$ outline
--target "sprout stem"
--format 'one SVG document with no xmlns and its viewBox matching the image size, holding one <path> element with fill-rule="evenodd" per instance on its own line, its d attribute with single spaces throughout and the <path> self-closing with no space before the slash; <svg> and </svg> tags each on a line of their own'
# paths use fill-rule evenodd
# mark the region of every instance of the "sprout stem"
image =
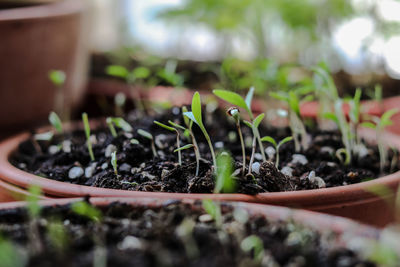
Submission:
<svg viewBox="0 0 400 267">
<path fill-rule="evenodd" d="M 112 121 L 110 118 L 107 118 L 106 123 L 107 121 L 108 126 L 113 137 L 115 138 L 117 137 L 117 133 Z"/>
<path fill-rule="evenodd" d="M 155 147 L 155 143 L 153 138 L 151 141 L 151 147 L 154 158 L 155 157 L 159 156 L 157 154 L 157 152 Z"/>
<path fill-rule="evenodd" d="M 177 149 L 181 148 L 180 147 L 180 135 L 178 130 L 176 130 L 177 145 Z M 178 163 L 181 167 L 182 163 L 181 152 L 179 149 L 178 154 Z"/>
<path fill-rule="evenodd" d="M 243 175 L 245 173 L 246 161 L 245 146 L 241 129 L 240 125 L 240 121 L 236 121 L 237 130 L 238 132 L 241 144 L 242 152 L 242 159 L 243 157 L 242 164 L 242 171 Z"/>
<path fill-rule="evenodd" d="M 248 173 L 250 176 L 252 172 L 252 165 L 254 161 L 255 154 L 256 148 L 256 136 L 254 133 L 253 137 L 252 148 L 252 152 L 249 164 Z"/>
</svg>

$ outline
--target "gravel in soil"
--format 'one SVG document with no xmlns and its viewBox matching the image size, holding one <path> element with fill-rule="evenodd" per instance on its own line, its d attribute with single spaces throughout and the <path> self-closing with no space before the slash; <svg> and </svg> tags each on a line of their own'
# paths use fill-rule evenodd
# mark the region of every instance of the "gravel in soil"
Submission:
<svg viewBox="0 0 400 267">
<path fill-rule="evenodd" d="M 57 135 L 50 141 L 35 141 L 31 138 L 21 143 L 10 159 L 11 163 L 21 169 L 40 176 L 59 181 L 96 187 L 154 192 L 212 193 L 214 188 L 214 178 L 209 148 L 200 130 L 195 126 L 193 127 L 201 155 L 199 176 L 195 175 L 195 155 L 192 149 L 182 151 L 182 165 L 178 165 L 178 157 L 174 150 L 176 146 L 176 135 L 154 124 L 154 119 L 167 124 L 169 119 L 184 126 L 181 112 L 178 107 L 158 114 L 144 116 L 142 112 L 134 111 L 126 115 L 125 119 L 133 126 L 133 132 L 118 131 L 118 136 L 114 138 L 104 123 L 102 127 L 92 130 L 91 140 L 96 161 L 90 161 L 84 132 L 80 130 Z M 361 147 L 362 155 L 354 158 L 353 163 L 345 167 L 335 155 L 336 150 L 343 147 L 340 133 L 335 131 L 321 131 L 317 129 L 309 130 L 309 148 L 296 154 L 293 142 L 286 143 L 281 148 L 279 169 L 274 166 L 275 150 L 264 142 L 265 153 L 270 159 L 264 163 L 259 150 L 256 154 L 251 176 L 241 174 L 241 148 L 234 121 L 227 117 L 224 111 L 218 110 L 212 113 L 205 113 L 203 117 L 216 151 L 229 151 L 234 159 L 236 192 L 248 194 L 302 190 L 340 186 L 357 183 L 380 177 L 379 155 L 377 147 L 368 145 Z M 276 128 L 266 125 L 260 125 L 261 136 L 270 135 L 278 141 L 291 134 L 287 128 Z M 250 163 L 252 130 L 243 125 L 242 130 L 247 144 L 246 151 L 246 163 Z M 150 141 L 137 133 L 138 129 L 146 130 L 154 136 L 157 156 L 153 155 Z M 114 150 L 117 154 L 118 174 L 115 174 L 111 164 L 111 154 Z M 190 143 L 190 139 L 181 134 L 181 146 Z M 398 169 L 398 163 L 392 169 L 389 165 L 384 167 L 386 174 Z M 139 144 L 132 144 L 131 138 L 137 139 Z M 389 153 L 391 159 L 393 154 Z"/>
</svg>

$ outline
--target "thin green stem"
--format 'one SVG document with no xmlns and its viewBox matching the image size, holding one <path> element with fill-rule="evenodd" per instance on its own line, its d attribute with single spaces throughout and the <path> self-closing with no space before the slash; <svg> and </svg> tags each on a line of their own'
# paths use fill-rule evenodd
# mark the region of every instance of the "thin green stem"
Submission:
<svg viewBox="0 0 400 267">
<path fill-rule="evenodd" d="M 241 133 L 240 121 L 237 121 L 236 124 L 240 140 L 242 149 L 242 158 L 243 156 L 242 165 L 242 172 L 244 175 L 245 171 L 246 163 L 245 146 L 243 138 L 242 131 Z"/>
<path fill-rule="evenodd" d="M 176 130 L 177 138 L 177 149 L 181 148 L 180 147 L 180 135 L 178 130 Z M 178 154 L 178 162 L 180 166 L 182 165 L 181 152 L 179 149 Z"/>
<path fill-rule="evenodd" d="M 254 161 L 255 154 L 256 148 L 256 136 L 254 135 L 253 134 L 252 150 L 252 152 L 249 164 L 248 170 L 248 174 L 251 175 L 252 171 L 252 165 Z"/>
</svg>

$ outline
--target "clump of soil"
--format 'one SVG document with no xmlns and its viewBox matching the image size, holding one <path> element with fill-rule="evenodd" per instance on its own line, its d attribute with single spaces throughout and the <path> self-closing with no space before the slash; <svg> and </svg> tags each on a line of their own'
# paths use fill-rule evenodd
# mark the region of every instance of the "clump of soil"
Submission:
<svg viewBox="0 0 400 267">
<path fill-rule="evenodd" d="M 147 115 L 133 111 L 124 118 L 131 124 L 134 130 L 130 132 L 118 131 L 118 137 L 114 138 L 104 123 L 102 128 L 92 129 L 92 139 L 95 161 L 91 162 L 87 148 L 85 136 L 82 129 L 56 136 L 50 141 L 40 141 L 34 142 L 32 138 L 21 143 L 18 149 L 9 160 L 20 169 L 40 176 L 59 181 L 82 185 L 127 190 L 194 193 L 212 193 L 214 188 L 214 178 L 209 148 L 200 130 L 194 126 L 201 156 L 200 171 L 198 176 L 195 175 L 196 166 L 194 150 L 182 150 L 183 165 L 178 165 L 177 153 L 173 152 L 176 147 L 176 135 L 154 124 L 154 120 L 166 123 L 169 119 L 184 126 L 180 108 L 174 108 L 161 114 Z M 351 165 L 344 166 L 335 155 L 336 150 L 343 147 L 340 133 L 333 131 L 329 132 L 316 129 L 309 129 L 310 140 L 309 148 L 299 153 L 295 152 L 293 142 L 285 143 L 280 150 L 280 164 L 278 169 L 274 165 L 274 150 L 264 142 L 264 148 L 270 157 L 268 162 L 262 162 L 261 154 L 257 150 L 252 176 L 243 175 L 240 171 L 242 161 L 240 144 L 234 122 L 228 118 L 222 110 L 218 110 L 213 113 L 205 113 L 203 117 L 208 131 L 217 151 L 230 151 L 234 159 L 236 189 L 237 193 L 254 194 L 265 192 L 277 192 L 323 188 L 357 183 L 380 177 L 379 156 L 377 146 L 363 146 L 363 156 L 355 157 Z M 280 140 L 291 134 L 287 128 L 274 128 L 263 125 L 260 129 L 261 136 L 268 135 Z M 146 130 L 154 136 L 157 152 L 156 158 L 152 152 L 149 140 L 136 133 L 138 129 Z M 118 175 L 115 174 L 110 162 L 112 151 L 117 151 Z M 251 143 L 252 134 L 250 129 L 243 126 L 243 133 L 247 143 Z M 398 164 L 391 166 L 384 166 L 387 173 L 398 169 Z M 246 147 L 247 164 L 250 160 L 251 144 Z M 192 142 L 182 135 L 181 146 Z M 139 140 L 139 144 L 133 144 L 129 141 L 133 138 Z"/>
<path fill-rule="evenodd" d="M 132 207 L 121 203 L 115 203 L 102 208 L 103 218 L 97 222 L 73 213 L 69 205 L 42 208 L 41 216 L 30 220 L 25 209 L 0 210 L 0 233 L 2 237 L 0 245 L 3 249 L 11 244 L 13 249 L 8 248 L 8 254 L 0 254 L 3 260 L 15 257 L 15 263 L 24 263 L 28 266 L 57 266 L 61 267 L 68 266 L 82 267 L 91 266 L 191 266 L 195 267 L 246 266 L 376 266 L 340 243 L 340 235 L 327 231 L 321 233 L 296 223 L 270 220 L 262 215 L 249 215 L 245 210 L 222 204 L 222 224 L 218 225 L 213 219 L 200 208 L 200 203 L 193 205 L 176 202 L 169 202 L 158 208 L 148 208 L 141 206 Z M 242 240 L 251 235 L 257 236 L 261 240 L 263 253 L 259 259 L 254 259 L 255 250 L 245 251 L 241 248 Z M 32 235 L 32 229 L 36 229 L 36 235 Z"/>
</svg>

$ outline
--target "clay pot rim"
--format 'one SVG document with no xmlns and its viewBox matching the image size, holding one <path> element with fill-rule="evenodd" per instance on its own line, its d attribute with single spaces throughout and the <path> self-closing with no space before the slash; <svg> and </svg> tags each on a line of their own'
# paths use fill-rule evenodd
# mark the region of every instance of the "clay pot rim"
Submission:
<svg viewBox="0 0 400 267">
<path fill-rule="evenodd" d="M 377 228 L 354 221 L 353 220 L 337 216 L 310 211 L 285 207 L 268 205 L 255 203 L 235 202 L 221 202 L 232 206 L 245 209 L 251 215 L 261 214 L 271 221 L 287 221 L 292 220 L 303 225 L 319 232 L 323 232 L 328 230 L 340 235 L 345 234 L 338 239 L 341 241 L 349 240 L 353 237 L 360 236 L 372 239 L 378 239 L 381 231 Z M 90 203 L 99 207 L 106 206 L 112 203 L 117 202 L 129 204 L 133 207 L 141 207 L 146 206 L 150 208 L 156 208 L 177 201 L 192 205 L 197 201 L 193 199 L 162 199 L 151 197 L 130 198 L 124 197 L 95 197 L 89 199 Z M 45 206 L 51 206 L 64 205 L 79 201 L 86 200 L 83 198 L 66 198 L 62 199 L 54 199 L 40 200 L 38 205 Z M 12 209 L 27 206 L 28 202 L 23 201 L 16 202 L 0 203 L 0 210 Z"/>
<path fill-rule="evenodd" d="M 94 197 L 140 197 L 144 196 L 155 197 L 165 199 L 173 198 L 180 199 L 209 199 L 231 201 L 237 201 L 267 203 L 274 205 L 282 205 L 295 207 L 300 206 L 315 210 L 324 209 L 341 205 L 345 206 L 375 201 L 381 197 L 368 193 L 365 188 L 382 185 L 392 188 L 396 188 L 400 181 L 400 171 L 394 173 L 386 176 L 369 181 L 350 185 L 327 188 L 309 190 L 285 192 L 273 192 L 261 193 L 257 195 L 233 194 L 212 194 L 190 193 L 148 192 L 112 189 L 93 187 L 62 182 L 40 177 L 21 170 L 13 166 L 8 160 L 10 156 L 17 148 L 20 142 L 27 139 L 30 135 L 29 133 L 24 133 L 8 138 L 0 143 L 0 179 L 14 185 L 25 188 L 32 184 L 36 184 L 42 188 L 43 192 L 49 196 L 62 197 L 81 197 L 87 195 Z M 400 149 L 400 138 L 390 133 L 386 133 L 385 137 L 388 142 Z M 374 131 L 369 129 L 363 129 L 360 133 L 368 140 L 373 142 L 375 137 Z M 66 128 L 74 128 L 82 124 L 80 121 L 75 123 L 67 124 Z M 91 125 L 95 125 L 104 124 L 103 120 L 91 120 Z M 40 129 L 44 131 L 52 128 L 48 126 Z M 392 195 L 386 197 L 390 197 L 394 195 L 394 190 Z"/>
<path fill-rule="evenodd" d="M 7 22 L 19 21 L 24 20 L 35 20 L 74 15 L 85 9 L 87 6 L 84 1 L 80 0 L 61 0 L 53 2 L 47 3 L 42 3 L 37 5 L 21 7 L 0 10 L 0 23 Z"/>
</svg>

